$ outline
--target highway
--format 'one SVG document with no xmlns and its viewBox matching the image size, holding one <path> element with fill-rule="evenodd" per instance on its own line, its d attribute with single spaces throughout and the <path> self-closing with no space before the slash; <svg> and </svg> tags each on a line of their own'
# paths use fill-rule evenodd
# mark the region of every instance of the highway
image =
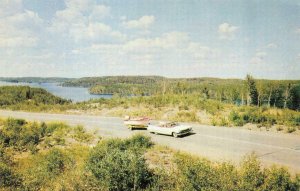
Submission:
<svg viewBox="0 0 300 191">
<path fill-rule="evenodd" d="M 168 146 L 171 148 L 183 151 L 208 158 L 217 161 L 231 161 L 234 163 L 239 163 L 244 156 L 249 153 L 254 152 L 256 153 L 264 166 L 268 166 L 272 164 L 279 164 L 288 167 L 291 172 L 300 172 L 300 136 L 296 135 L 271 132 L 266 132 L 252 131 L 244 129 L 212 126 L 195 124 L 190 124 L 193 128 L 194 134 L 189 135 L 181 138 L 175 138 L 170 136 L 160 135 L 155 135 L 151 134 L 145 130 L 137 130 L 131 131 L 125 127 L 121 118 L 111 117 L 106 117 L 86 115 L 49 114 L 45 113 L 35 113 L 0 110 L 0 117 L 4 118 L 9 117 L 20 118 L 32 121 L 62 121 L 72 125 L 82 125 L 89 131 L 93 131 L 97 130 L 98 135 L 105 137 L 118 137 L 123 138 L 128 137 L 136 133 L 142 133 L 152 137 L 152 139 L 155 143 Z"/>
</svg>

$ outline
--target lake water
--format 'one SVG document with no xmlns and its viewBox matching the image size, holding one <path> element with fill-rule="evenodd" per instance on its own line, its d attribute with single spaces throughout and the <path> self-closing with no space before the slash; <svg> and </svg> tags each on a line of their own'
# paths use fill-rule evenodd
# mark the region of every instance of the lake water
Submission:
<svg viewBox="0 0 300 191">
<path fill-rule="evenodd" d="M 42 88 L 53 94 L 62 98 L 69 99 L 70 99 L 75 102 L 86 101 L 91 100 L 89 99 L 106 98 L 110 98 L 113 96 L 111 95 L 105 95 L 107 94 L 101 95 L 94 95 L 89 93 L 88 88 L 76 87 L 67 87 L 59 86 L 59 84 L 55 83 L 13 83 L 0 81 L 0 86 L 20 86 L 20 85 L 33 87 L 37 87 Z"/>
</svg>

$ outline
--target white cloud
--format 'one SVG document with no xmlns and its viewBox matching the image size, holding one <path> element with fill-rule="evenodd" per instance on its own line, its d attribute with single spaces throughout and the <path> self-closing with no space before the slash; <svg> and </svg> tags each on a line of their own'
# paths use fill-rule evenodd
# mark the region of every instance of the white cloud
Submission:
<svg viewBox="0 0 300 191">
<path fill-rule="evenodd" d="M 138 38 L 125 42 L 121 44 L 95 44 L 87 49 L 78 51 L 87 54 L 92 54 L 100 56 L 103 59 L 105 59 L 105 63 L 109 64 L 121 64 L 128 63 L 135 67 L 139 67 L 147 65 L 147 67 L 153 67 L 162 66 L 167 67 L 167 65 L 171 63 L 176 63 L 176 67 L 189 67 L 193 64 L 198 63 L 197 64 L 205 62 L 216 57 L 217 51 L 211 48 L 204 46 L 197 42 L 193 42 L 186 33 L 178 32 L 174 31 L 169 33 L 164 34 L 158 37 L 150 38 Z"/>
<path fill-rule="evenodd" d="M 161 36 L 162 37 L 150 38 L 139 38 L 126 42 L 123 47 L 126 52 L 153 52 L 160 51 L 164 49 L 174 49 L 185 48 L 185 47 L 188 43 L 189 38 L 187 34 L 186 33 L 176 32 L 169 32 L 171 33 L 166 33 Z"/>
<path fill-rule="evenodd" d="M 300 34 L 300 28 L 297 28 L 295 31 L 296 34 Z"/>
<path fill-rule="evenodd" d="M 90 11 L 91 9 L 96 3 L 94 0 L 65 0 L 66 7 L 69 9 L 71 9 L 76 10 L 81 12 Z"/>
<path fill-rule="evenodd" d="M 128 18 L 124 15 L 120 17 L 121 22 L 122 21 L 124 21 Z"/>
<path fill-rule="evenodd" d="M 227 40 L 232 40 L 234 37 L 234 35 L 239 28 L 239 27 L 232 25 L 231 25 L 227 23 L 222 23 L 224 24 L 219 25 L 218 30 L 220 39 Z"/>
<path fill-rule="evenodd" d="M 39 40 L 37 31 L 42 30 L 43 21 L 36 13 L 28 10 L 23 10 L 22 6 L 22 2 L 14 0 L 12 1 L 7 1 L 1 2 L 0 9 L 0 47 L 7 47 L 11 48 L 16 47 L 31 47 L 37 45 L 38 40 Z M 14 6 L 16 6 L 15 8 L 14 10 Z"/>
<path fill-rule="evenodd" d="M 36 45 L 38 40 L 37 38 L 32 37 L 28 37 L 22 36 L 24 37 L 18 36 L 20 37 L 0 37 L 0 47 L 12 48 L 15 47 L 31 47 Z"/>
<path fill-rule="evenodd" d="M 266 47 L 266 48 L 273 49 L 277 48 L 279 46 L 277 44 L 273 43 L 269 43 Z"/>
<path fill-rule="evenodd" d="M 266 52 L 258 51 L 250 61 L 250 64 L 259 65 L 264 64 L 265 62 L 265 58 L 267 54 Z"/>
<path fill-rule="evenodd" d="M 110 15 L 110 7 L 103 5 L 97 5 L 93 7 L 92 12 L 90 16 L 90 19 L 93 20 L 100 20 Z"/>
<path fill-rule="evenodd" d="M 150 16 L 146 15 L 136 20 L 123 21 L 122 24 L 125 28 L 134 29 L 147 29 L 154 23 L 155 19 L 155 17 L 154 16 Z"/>
<path fill-rule="evenodd" d="M 125 35 L 118 31 L 113 30 L 110 26 L 101 22 L 101 18 L 102 19 L 110 15 L 110 7 L 103 5 L 98 4 L 93 0 L 84 1 L 86 0 L 74 0 L 76 1 L 66 0 L 66 8 L 63 10 L 57 11 L 55 17 L 52 22 L 52 25 L 47 29 L 51 32 L 55 34 L 59 34 L 65 37 L 69 37 L 76 42 L 84 41 L 96 43 L 100 42 L 109 41 L 122 41 L 126 39 L 126 35 Z"/>
<path fill-rule="evenodd" d="M 69 33 L 72 38 L 76 41 L 80 41 L 83 40 L 95 42 L 100 41 L 104 41 L 108 38 L 107 37 L 113 38 L 110 40 L 121 40 L 121 41 L 126 39 L 126 36 L 121 33 L 117 31 L 113 31 L 110 26 L 107 25 L 99 22 L 93 22 L 91 23 L 86 24 L 88 25 L 82 24 L 83 25 L 74 26 L 69 29 Z"/>
<path fill-rule="evenodd" d="M 13 15 L 22 11 L 22 0 L 0 0 L 0 17 L 4 17 Z"/>
</svg>

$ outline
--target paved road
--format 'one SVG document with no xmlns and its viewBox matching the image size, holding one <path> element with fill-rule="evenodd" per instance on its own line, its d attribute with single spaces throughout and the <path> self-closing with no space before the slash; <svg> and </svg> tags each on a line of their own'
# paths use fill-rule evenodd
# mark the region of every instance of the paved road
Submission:
<svg viewBox="0 0 300 191">
<path fill-rule="evenodd" d="M 85 126 L 86 129 L 91 131 L 98 130 L 99 135 L 113 137 L 127 137 L 135 133 L 140 132 L 151 136 L 154 141 L 162 145 L 166 145 L 173 148 L 199 155 L 207 157 L 213 160 L 239 162 L 245 154 L 250 153 L 253 151 L 259 156 L 264 165 L 269 165 L 275 163 L 289 167 L 292 172 L 300 172 L 300 137 L 295 135 L 253 131 L 243 129 L 219 127 L 192 124 L 195 134 L 180 138 L 174 138 L 169 136 L 149 134 L 146 130 L 141 130 L 129 131 L 123 124 L 122 119 L 113 117 L 104 117 L 84 115 L 44 114 L 46 113 L 34 113 L 10 111 L 4 111 L 0 110 L 0 117 L 6 117 L 23 118 L 23 119 L 39 121 L 63 121 L 73 125 L 79 124 Z"/>
</svg>

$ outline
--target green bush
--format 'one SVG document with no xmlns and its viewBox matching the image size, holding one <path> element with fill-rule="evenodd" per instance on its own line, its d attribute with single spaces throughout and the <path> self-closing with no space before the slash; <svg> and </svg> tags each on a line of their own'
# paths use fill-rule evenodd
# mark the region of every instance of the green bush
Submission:
<svg viewBox="0 0 300 191">
<path fill-rule="evenodd" d="M 54 176 L 56 176 L 61 173 L 65 171 L 65 169 L 69 167 L 72 162 L 71 159 L 66 156 L 61 150 L 57 149 L 53 149 L 49 151 L 45 157 L 45 163 L 47 171 L 50 174 Z"/>
<path fill-rule="evenodd" d="M 242 163 L 241 168 L 239 172 L 239 183 L 238 181 L 239 190 L 255 191 L 260 187 L 263 185 L 264 179 L 263 173 L 261 170 L 260 162 L 257 159 L 256 155 L 252 154 L 247 156 L 246 156 Z"/>
<path fill-rule="evenodd" d="M 12 156 L 8 155 L 5 150 L 6 149 L 0 146 L 0 161 L 6 164 L 11 165 L 12 165 Z"/>
<path fill-rule="evenodd" d="M 286 129 L 287 133 L 292 133 L 296 131 L 296 127 L 292 127 L 294 126 L 290 127 L 287 127 L 287 131 Z"/>
<path fill-rule="evenodd" d="M 94 137 L 93 136 L 92 134 L 87 133 L 85 129 L 83 128 L 85 127 L 79 126 L 75 126 L 77 127 L 73 128 L 73 134 L 72 136 L 76 141 L 88 143 L 92 141 Z"/>
<path fill-rule="evenodd" d="M 0 191 L 2 187 L 3 188 L 9 188 L 7 187 L 13 188 L 15 189 L 21 185 L 21 180 L 19 176 L 14 172 L 12 167 L 14 164 L 12 160 L 12 156 L 8 155 L 4 148 L 3 149 L 0 145 Z"/>
<path fill-rule="evenodd" d="M 177 165 L 181 176 L 180 176 L 182 184 L 180 187 L 183 190 L 214 190 L 217 183 L 218 182 L 217 177 L 216 171 L 214 170 L 212 165 L 210 161 L 203 159 L 194 159 L 185 155 L 178 154 L 176 157 L 175 162 Z"/>
<path fill-rule="evenodd" d="M 137 135 L 132 138 L 124 140 L 116 139 L 112 139 L 105 141 L 100 142 L 91 152 L 87 164 L 87 169 L 91 172 L 98 182 L 99 185 L 103 186 L 103 189 L 112 190 L 136 190 L 146 188 L 150 184 L 152 175 L 148 169 L 144 158 L 141 149 L 149 147 L 152 145 L 149 138 Z"/>
<path fill-rule="evenodd" d="M 1 139 L 0 140 L 0 144 L 3 144 L 4 146 L 13 147 L 18 150 L 27 149 L 31 146 L 33 145 L 37 145 L 39 143 L 41 136 L 39 131 L 39 127 L 37 123 L 27 123 L 23 120 L 10 118 L 6 120 L 6 121 L 3 128 L 0 131 L 0 135 Z"/>
<path fill-rule="evenodd" d="M 140 149 L 145 149 L 149 148 L 155 144 L 152 142 L 150 137 L 149 136 L 145 136 L 140 134 L 136 134 L 134 135 L 130 138 L 129 139 L 125 139 L 124 144 L 125 142 L 126 148 L 131 149 L 129 148 Z"/>
<path fill-rule="evenodd" d="M 272 168 L 266 169 L 265 168 L 264 175 L 265 177 L 263 187 L 262 185 L 263 190 L 274 190 L 279 191 L 294 190 L 296 185 L 291 181 L 291 177 L 289 172 L 284 168 L 279 168 L 275 166 L 270 167 Z"/>
<path fill-rule="evenodd" d="M 215 168 L 217 180 L 217 182 L 215 186 L 216 190 L 226 190 L 230 191 L 239 190 L 237 189 L 238 179 L 239 181 L 238 169 L 233 165 L 229 163 L 225 162 L 224 163 L 218 164 Z"/>
<path fill-rule="evenodd" d="M 51 122 L 53 123 L 50 123 L 46 125 L 44 125 L 45 130 L 44 130 L 46 135 L 51 135 L 54 131 L 58 131 L 60 130 L 65 131 L 63 130 L 69 129 L 69 126 L 64 123 L 58 122 L 59 123 L 55 122 Z"/>
<path fill-rule="evenodd" d="M 244 118 L 241 116 L 235 111 L 231 111 L 229 115 L 229 119 L 233 124 L 235 126 L 243 126 L 245 123 Z"/>
<path fill-rule="evenodd" d="M 88 163 L 88 168 L 96 178 L 99 182 L 100 185 L 105 186 L 109 190 L 117 190 L 115 191 L 124 190 L 135 190 L 139 189 L 146 188 L 150 182 L 151 178 L 151 174 L 146 165 L 145 161 L 142 156 L 134 152 L 129 150 L 123 151 L 116 149 L 114 149 L 104 155 L 97 155 L 96 153 L 92 154 Z"/>
<path fill-rule="evenodd" d="M 68 154 L 66 154 L 62 149 L 53 148 L 44 154 L 39 153 L 29 158 L 29 163 L 30 161 L 29 167 L 26 168 L 22 174 L 23 180 L 23 185 L 26 190 L 45 190 L 45 188 L 52 190 L 53 186 L 52 184 L 58 180 L 56 179 L 69 171 L 74 167 L 75 163 Z"/>
<path fill-rule="evenodd" d="M 9 187 L 12 188 L 16 188 L 20 186 L 21 181 L 19 177 L 14 173 L 11 167 L 10 167 L 6 164 L 1 161 L 0 162 L 0 190 L 1 188 L 5 188 Z"/>
</svg>

